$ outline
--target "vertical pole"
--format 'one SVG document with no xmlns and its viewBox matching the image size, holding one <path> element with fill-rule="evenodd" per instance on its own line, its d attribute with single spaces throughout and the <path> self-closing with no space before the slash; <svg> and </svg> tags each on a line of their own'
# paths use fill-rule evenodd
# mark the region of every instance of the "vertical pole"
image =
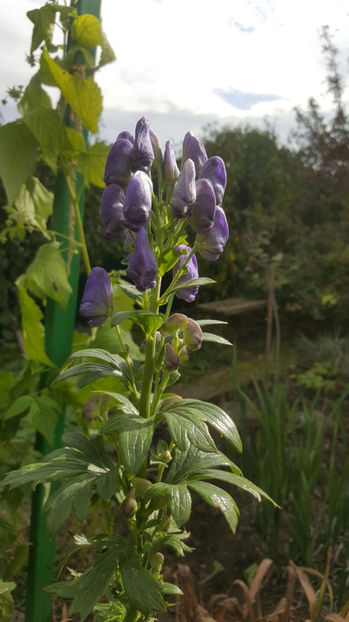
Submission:
<svg viewBox="0 0 349 622">
<path fill-rule="evenodd" d="M 26 609 L 26 622 L 48 622 L 52 620 L 51 614 L 52 600 L 51 594 L 43 589 L 52 582 L 54 577 L 55 546 L 55 538 L 49 539 L 46 527 L 46 517 L 42 512 L 45 493 L 45 486 L 39 485 L 33 494 L 32 501 L 32 511 L 30 531 L 30 541 L 31 545 L 29 554 Z M 69 280 L 72 290 L 67 305 L 64 310 L 54 301 L 48 300 L 45 316 L 45 328 L 46 350 L 49 357 L 59 368 L 70 354 L 75 321 L 77 302 L 80 259 L 80 251 L 71 258 Z M 52 220 L 52 229 L 66 236 L 70 236 L 70 197 L 63 174 L 59 173 L 55 184 L 54 201 Z M 56 426 L 54 442 L 52 446 L 38 433 L 35 447 L 45 454 L 60 446 L 60 440 L 64 430 L 65 414 L 64 406 Z M 101 0 L 79 0 L 77 6 L 79 14 L 88 13 L 100 18 Z M 81 192 L 79 206 L 81 216 L 83 220 L 84 206 L 84 192 Z M 77 194 L 81 188 L 82 180 L 81 176 L 77 175 L 76 185 Z M 78 234 L 75 226 L 74 237 L 78 241 Z M 87 132 L 83 133 L 87 142 Z"/>
</svg>

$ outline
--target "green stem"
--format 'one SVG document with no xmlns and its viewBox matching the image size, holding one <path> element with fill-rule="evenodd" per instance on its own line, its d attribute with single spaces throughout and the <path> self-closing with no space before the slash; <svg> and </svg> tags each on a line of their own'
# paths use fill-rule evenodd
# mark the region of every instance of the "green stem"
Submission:
<svg viewBox="0 0 349 622">
<path fill-rule="evenodd" d="M 156 342 L 156 336 L 154 334 L 147 338 L 145 356 L 145 360 L 139 407 L 140 413 L 141 416 L 147 418 L 150 416 L 150 407 L 151 393 L 154 371 L 155 352 Z M 149 310 L 154 313 L 158 313 L 160 289 L 161 287 L 161 277 L 158 277 L 157 283 L 151 294 L 149 304 Z"/>
<path fill-rule="evenodd" d="M 134 395 L 134 396 L 138 401 L 139 397 L 139 394 L 136 385 L 133 370 L 131 363 L 131 360 L 127 352 L 124 344 L 122 338 L 119 325 L 115 326 L 117 338 L 119 342 L 121 349 L 123 353 L 126 353 L 125 359 L 124 359 L 127 365 L 129 373 L 130 379 L 130 386 Z"/>
<path fill-rule="evenodd" d="M 78 198 L 70 177 L 66 175 L 66 181 L 69 192 L 70 198 L 72 202 L 74 209 L 74 213 L 78 234 L 81 246 L 81 251 L 85 268 L 87 275 L 91 272 L 91 265 L 89 259 L 85 236 L 80 212 L 79 207 Z"/>
</svg>

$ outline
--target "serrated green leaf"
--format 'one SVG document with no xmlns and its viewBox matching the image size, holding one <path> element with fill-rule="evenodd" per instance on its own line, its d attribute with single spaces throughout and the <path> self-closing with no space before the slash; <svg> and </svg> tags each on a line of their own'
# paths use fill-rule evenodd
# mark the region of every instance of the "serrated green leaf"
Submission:
<svg viewBox="0 0 349 622">
<path fill-rule="evenodd" d="M 149 450 L 152 441 L 154 429 L 154 422 L 153 418 L 146 419 L 138 417 L 136 422 L 137 426 L 135 429 L 124 431 L 122 430 L 119 434 L 119 444 L 123 461 L 131 472 L 136 475 L 142 466 Z"/>
<path fill-rule="evenodd" d="M 11 418 L 17 416 L 27 410 L 31 406 L 34 399 L 31 395 L 24 395 L 17 398 L 11 405 L 7 410 L 4 417 L 4 421 Z"/>
<path fill-rule="evenodd" d="M 198 414 L 192 410 L 184 409 L 174 411 L 166 410 L 164 415 L 167 422 L 172 441 L 184 452 L 191 444 L 201 450 L 210 452 L 216 449 L 214 442 L 210 435 L 206 424 L 201 420 L 200 413 Z"/>
<path fill-rule="evenodd" d="M 16 199 L 15 206 L 17 221 L 26 226 L 29 230 L 37 228 L 42 232 L 45 237 L 48 237 L 46 222 L 52 212 L 53 206 L 53 194 L 45 188 L 37 178 L 33 177 L 28 177 L 26 184 L 22 185 L 18 198 Z"/>
<path fill-rule="evenodd" d="M 200 479 L 217 479 L 234 485 L 251 494 L 259 501 L 261 501 L 263 497 L 267 499 L 273 503 L 276 507 L 280 507 L 271 499 L 271 497 L 259 487 L 249 480 L 241 476 L 227 471 L 223 471 L 216 469 L 208 469 L 200 471 Z"/>
<path fill-rule="evenodd" d="M 199 277 L 199 278 L 181 282 L 170 289 L 168 293 L 173 293 L 179 289 L 188 288 L 188 287 L 193 288 L 200 287 L 198 286 L 211 285 L 217 282 L 210 278 L 206 277 Z"/>
<path fill-rule="evenodd" d="M 199 400 L 183 399 L 168 407 L 163 414 L 171 413 L 174 417 L 192 417 L 203 422 L 207 422 L 219 432 L 228 440 L 241 452 L 242 447 L 241 440 L 234 422 L 230 416 L 219 407 L 213 404 Z M 184 446 L 178 445 L 181 449 L 185 450 Z"/>
<path fill-rule="evenodd" d="M 40 74 L 38 71 L 31 79 L 29 83 L 25 89 L 22 97 L 17 106 L 19 113 L 23 116 L 27 113 L 29 113 L 32 109 L 45 107 L 52 108 L 52 103 L 50 98 L 47 92 L 41 86 Z"/>
<path fill-rule="evenodd" d="M 26 285 L 31 292 L 36 296 L 40 298 L 44 298 L 48 297 L 60 303 L 63 308 L 66 306 L 71 292 L 71 287 L 68 281 L 65 264 L 61 254 L 55 243 L 51 243 L 40 246 L 34 259 L 28 268 L 25 274 Z"/>
<path fill-rule="evenodd" d="M 101 498 L 106 501 L 110 499 L 120 488 L 118 481 L 118 466 L 114 465 L 109 471 L 105 473 L 100 475 L 96 481 L 97 485 L 97 491 Z"/>
<path fill-rule="evenodd" d="M 145 614 L 156 612 L 166 611 L 166 606 L 161 593 L 161 585 L 149 571 L 143 568 L 132 566 L 130 562 L 125 556 L 120 562 L 120 568 L 123 585 L 127 596 L 131 604 L 140 611 Z"/>
<path fill-rule="evenodd" d="M 59 528 L 68 518 L 74 505 L 76 513 L 79 520 L 84 520 L 87 516 L 91 491 L 94 479 L 91 475 L 82 475 L 70 482 L 66 482 L 52 495 L 48 499 L 44 507 L 44 511 L 48 510 L 47 523 L 48 529 L 50 533 L 55 533 Z"/>
<path fill-rule="evenodd" d="M 51 43 L 54 27 L 56 9 L 54 5 L 50 4 L 46 4 L 40 8 L 28 11 L 26 15 L 31 20 L 34 25 L 32 36 L 31 47 L 30 51 L 33 53 L 43 41 L 48 45 Z"/>
<path fill-rule="evenodd" d="M 164 581 L 161 585 L 161 592 L 167 595 L 183 595 L 183 593 L 181 589 L 175 584 L 169 583 Z"/>
<path fill-rule="evenodd" d="M 203 332 L 202 334 L 202 338 L 203 342 L 211 342 L 216 343 L 222 345 L 233 346 L 233 344 L 224 338 L 220 336 L 213 333 Z"/>
<path fill-rule="evenodd" d="M 54 365 L 47 356 L 45 351 L 44 332 L 44 328 L 41 322 L 43 315 L 40 309 L 28 293 L 25 288 L 21 285 L 19 280 L 16 281 L 21 309 L 22 323 L 22 329 L 25 351 L 28 358 L 52 367 Z"/>
<path fill-rule="evenodd" d="M 167 498 L 169 510 L 175 522 L 179 527 L 185 523 L 186 523 L 190 516 L 191 510 L 191 496 L 186 485 L 184 484 L 180 484 L 176 485 L 168 485 L 167 494 Z"/>
<path fill-rule="evenodd" d="M 72 75 L 65 71 L 44 51 L 40 60 L 41 75 L 43 81 L 52 86 L 57 86 L 61 91 L 68 103 L 87 128 L 95 134 L 98 130 L 98 122 L 102 109 L 102 95 L 99 87 L 91 76 L 85 79 L 76 74 Z"/>
<path fill-rule="evenodd" d="M 111 414 L 107 422 L 102 426 L 101 430 L 100 430 L 102 434 L 110 434 L 114 432 L 124 431 L 139 430 L 140 424 L 140 419 L 139 414 L 135 415 L 129 412 L 118 412 L 120 413 Z"/>
<path fill-rule="evenodd" d="M 180 483 L 199 475 L 206 469 L 213 468 L 220 466 L 226 466 L 233 470 L 236 474 L 241 475 L 240 469 L 228 458 L 223 454 L 219 452 L 215 453 L 209 453 L 203 452 L 192 446 L 190 446 L 184 453 L 177 448 L 176 447 L 174 454 L 174 458 L 171 464 L 168 472 L 166 476 L 166 482 L 174 484 Z"/>
<path fill-rule="evenodd" d="M 81 620 L 85 619 L 105 593 L 114 574 L 117 560 L 119 553 L 117 547 L 111 547 L 110 549 L 102 553 L 90 568 L 80 576 L 72 581 L 68 581 L 55 583 L 45 589 L 62 597 L 74 598 L 69 611 L 71 614 L 76 613 L 81 613 Z"/>
<path fill-rule="evenodd" d="M 183 537 L 185 538 L 189 537 L 189 533 L 183 532 L 185 533 L 174 534 L 167 534 L 159 538 L 156 538 L 152 540 L 151 552 L 156 552 L 168 548 L 172 549 L 176 554 L 177 556 L 182 557 L 187 553 L 191 552 L 194 549 L 183 542 Z"/>
<path fill-rule="evenodd" d="M 41 433 L 50 444 L 53 444 L 54 434 L 59 413 L 59 408 L 56 402 L 51 397 L 44 395 L 42 395 L 35 398 L 32 402 L 29 413 L 28 418 L 34 429 Z"/>
<path fill-rule="evenodd" d="M 85 152 L 85 142 L 83 136 L 78 132 L 72 128 L 64 127 L 64 149 L 69 159 L 80 156 L 81 154 Z"/>
<path fill-rule="evenodd" d="M 102 394 L 108 396 L 112 399 L 114 399 L 117 403 L 122 404 L 122 408 L 123 412 L 127 412 L 131 413 L 135 415 L 139 415 L 139 413 L 137 409 L 131 401 L 125 396 L 119 393 L 118 393 L 106 391 Z"/>
<path fill-rule="evenodd" d="M 102 47 L 101 55 L 98 67 L 99 68 L 109 63 L 113 62 L 116 58 L 115 54 L 107 38 L 103 32 L 102 35 L 102 40 L 101 49 Z"/>
<path fill-rule="evenodd" d="M 51 168 L 55 173 L 57 169 L 57 159 L 59 155 L 63 138 L 63 132 L 60 118 L 57 111 L 46 106 L 37 106 L 37 107 L 27 110 L 22 118 L 24 122 L 35 137 L 41 149 L 44 160 Z"/>
<path fill-rule="evenodd" d="M 78 165 L 84 178 L 84 181 L 87 187 L 91 184 L 103 188 L 105 187 L 104 180 L 105 164 L 110 148 L 109 146 L 102 142 L 98 142 L 88 147 L 86 153 L 81 153 L 78 159 Z"/>
<path fill-rule="evenodd" d="M 103 361 L 107 363 L 114 368 L 116 368 L 124 361 L 121 357 L 116 354 L 113 354 L 106 350 L 99 348 L 87 348 L 82 350 L 76 351 L 69 356 L 67 360 L 70 361 L 79 358 L 94 358 Z"/>
<path fill-rule="evenodd" d="M 78 44 L 88 48 L 91 47 L 95 47 L 103 44 L 103 36 L 99 19 L 91 14 L 85 13 L 86 14 L 79 15 L 73 22 L 71 29 L 71 36 Z"/>
<path fill-rule="evenodd" d="M 196 492 L 210 505 L 219 509 L 224 516 L 229 526 L 234 533 L 238 522 L 239 511 L 234 500 L 227 492 L 212 484 L 206 482 L 190 481 L 187 485 Z"/>
<path fill-rule="evenodd" d="M 163 322 L 162 317 L 154 313 L 148 311 L 140 310 L 127 311 L 114 313 L 111 317 L 111 326 L 113 327 L 119 324 L 124 320 L 128 319 L 140 326 L 143 330 L 145 334 L 152 334 L 160 327 Z"/>
<path fill-rule="evenodd" d="M 86 376 L 83 381 L 83 383 L 78 386 L 82 387 L 96 379 L 104 377 L 118 377 L 122 376 L 121 372 L 117 369 L 114 369 L 109 366 L 101 364 L 93 363 L 87 363 L 73 366 L 61 373 L 53 382 L 53 384 L 74 376 Z"/>
<path fill-rule="evenodd" d="M 34 136 L 21 119 L 13 122 L 0 126 L 0 176 L 3 182 L 9 204 L 12 205 L 18 197 L 22 186 L 33 173 L 38 155 L 37 142 Z"/>
</svg>

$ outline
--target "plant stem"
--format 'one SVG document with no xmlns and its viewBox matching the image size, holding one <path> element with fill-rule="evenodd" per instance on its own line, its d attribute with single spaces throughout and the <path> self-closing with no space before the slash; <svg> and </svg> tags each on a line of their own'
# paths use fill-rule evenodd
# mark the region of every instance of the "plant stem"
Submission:
<svg viewBox="0 0 349 622">
<path fill-rule="evenodd" d="M 141 416 L 147 418 L 150 416 L 150 401 L 154 370 L 154 365 L 156 341 L 156 337 L 154 333 L 153 335 L 147 337 L 145 356 L 145 360 L 139 407 L 140 413 Z M 156 286 L 152 291 L 149 303 L 149 310 L 158 314 L 160 287 L 161 289 L 161 277 L 158 277 Z"/>
<path fill-rule="evenodd" d="M 74 209 L 74 214 L 80 242 L 81 246 L 81 250 L 84 264 L 87 275 L 91 272 L 91 265 L 89 259 L 85 236 L 79 207 L 78 199 L 70 177 L 66 175 L 66 181 L 69 192 L 70 198 L 72 202 Z"/>
</svg>

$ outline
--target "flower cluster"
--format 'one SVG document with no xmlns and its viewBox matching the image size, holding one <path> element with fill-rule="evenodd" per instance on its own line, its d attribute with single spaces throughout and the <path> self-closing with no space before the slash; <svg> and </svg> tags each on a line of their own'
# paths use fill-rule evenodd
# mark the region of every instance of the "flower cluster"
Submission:
<svg viewBox="0 0 349 622">
<path fill-rule="evenodd" d="M 151 290 L 156 285 L 162 253 L 157 236 L 161 224 L 177 260 L 172 273 L 178 285 L 183 284 L 183 288 L 176 288 L 176 296 L 191 303 L 199 291 L 195 284 L 191 287 L 185 284 L 199 277 L 196 256 L 188 245 L 183 243 L 183 229 L 179 223 L 185 219 L 196 234 L 195 248 L 201 256 L 210 261 L 216 260 L 222 252 L 227 241 L 229 233 L 228 225 L 222 205 L 227 180 L 224 162 L 218 155 L 208 159 L 204 144 L 190 132 L 186 134 L 183 143 L 181 171 L 177 165 L 172 140 L 166 142 L 163 155 L 157 138 L 150 128 L 147 120 L 143 117 L 137 123 L 134 136 L 126 131 L 120 133 L 110 151 L 106 163 L 104 179 L 106 186 L 101 202 L 100 217 L 102 230 L 106 238 L 112 241 L 123 239 L 128 262 L 127 276 L 132 280 L 139 291 Z M 109 292 L 110 288 L 105 271 L 101 268 L 95 268 L 89 277 L 80 310 L 82 314 L 90 318 L 90 325 L 98 326 L 107 318 L 111 308 Z M 151 172 L 156 174 L 158 196 L 154 196 L 154 191 Z M 98 304 L 92 310 L 91 303 L 94 291 Z M 160 212 L 155 218 L 154 203 Z M 98 274 L 102 279 L 97 287 Z M 176 230 L 182 233 L 176 237 Z"/>
</svg>

